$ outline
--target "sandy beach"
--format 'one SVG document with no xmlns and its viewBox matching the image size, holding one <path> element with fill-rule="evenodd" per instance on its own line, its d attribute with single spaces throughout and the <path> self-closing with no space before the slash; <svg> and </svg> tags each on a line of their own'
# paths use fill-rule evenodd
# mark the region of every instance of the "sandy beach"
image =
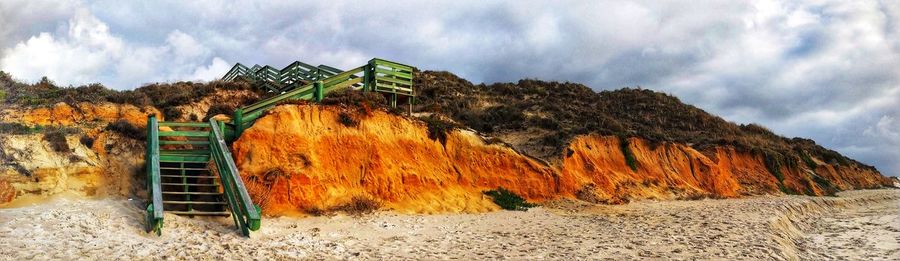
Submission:
<svg viewBox="0 0 900 261">
<path fill-rule="evenodd" d="M 131 260 L 190 259 L 202 260 L 225 259 L 285 260 L 306 259 L 513 259 L 729 259 L 818 260 L 829 259 L 900 260 L 900 190 L 865 190 L 840 193 L 838 197 L 768 196 L 740 199 L 654 202 L 649 201 L 613 206 L 566 201 L 555 202 L 524 212 L 505 211 L 477 214 L 411 215 L 384 212 L 358 217 L 340 215 L 302 218 L 266 218 L 261 229 L 249 238 L 240 237 L 228 218 L 204 219 L 167 215 L 163 236 L 144 233 L 139 202 L 122 199 L 83 199 L 75 197 L 57 197 L 44 202 L 0 209 L 0 256 L 12 259 Z"/>
</svg>

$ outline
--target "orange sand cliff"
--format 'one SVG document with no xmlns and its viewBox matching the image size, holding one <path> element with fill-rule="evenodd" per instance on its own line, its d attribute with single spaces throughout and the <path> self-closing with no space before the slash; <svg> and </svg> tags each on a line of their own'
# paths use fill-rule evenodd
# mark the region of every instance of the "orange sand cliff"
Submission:
<svg viewBox="0 0 900 261">
<path fill-rule="evenodd" d="M 49 107 L 25 108 L 11 108 L 0 110 L 0 121 L 5 122 L 15 122 L 32 125 L 56 125 L 71 126 L 80 123 L 95 121 L 112 122 L 122 119 L 140 128 L 145 128 L 148 114 L 163 115 L 157 109 L 150 107 L 141 108 L 131 105 L 110 103 L 106 102 L 100 103 L 91 103 L 83 102 L 74 106 L 64 103 L 59 103 Z"/>
<path fill-rule="evenodd" d="M 488 144 L 475 133 L 461 130 L 450 132 L 445 143 L 429 139 L 425 123 L 378 111 L 360 113 L 343 108 L 312 105 L 282 105 L 258 121 L 233 144 L 235 160 L 254 199 L 263 206 L 265 213 L 272 215 L 296 214 L 312 208 L 325 209 L 346 203 L 354 196 L 365 196 L 381 201 L 386 208 L 404 212 L 428 213 L 445 212 L 480 212 L 498 209 L 481 191 L 503 186 L 531 201 L 540 202 L 562 197 L 609 203 L 619 203 L 634 199 L 671 199 L 705 197 L 737 197 L 750 194 L 781 194 L 777 179 L 766 170 L 763 157 L 721 146 L 702 153 L 686 145 L 666 143 L 654 147 L 639 138 L 629 138 L 629 146 L 639 165 L 635 172 L 626 163 L 618 137 L 582 136 L 572 141 L 561 161 L 547 165 L 500 144 Z M 840 189 L 850 189 L 878 187 L 891 181 L 874 171 L 848 166 L 832 166 L 820 162 L 816 172 Z M 811 178 L 811 171 L 802 163 L 795 169 L 783 168 L 785 189 L 819 195 L 826 193 Z M 342 110 L 359 120 L 358 126 L 345 126 L 338 119 Z"/>
</svg>

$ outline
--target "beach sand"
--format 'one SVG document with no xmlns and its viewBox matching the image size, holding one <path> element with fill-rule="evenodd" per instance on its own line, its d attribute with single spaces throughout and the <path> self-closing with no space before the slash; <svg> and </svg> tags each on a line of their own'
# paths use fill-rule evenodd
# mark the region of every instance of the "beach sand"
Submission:
<svg viewBox="0 0 900 261">
<path fill-rule="evenodd" d="M 611 259 L 738 259 L 825 260 L 830 259 L 899 260 L 900 254 L 900 190 L 865 190 L 839 193 L 839 197 L 770 196 L 720 200 L 641 202 L 615 206 L 593 205 L 571 201 L 558 201 L 524 212 L 505 211 L 476 214 L 409 215 L 385 211 L 359 217 L 341 215 L 303 218 L 265 218 L 261 229 L 248 238 L 239 235 L 230 218 L 191 218 L 167 215 L 162 237 L 143 232 L 143 215 L 139 202 L 123 199 L 85 199 L 67 196 L 0 209 L 0 256 L 4 259 L 152 260 L 165 259 L 227 260 L 362 259 Z"/>
</svg>

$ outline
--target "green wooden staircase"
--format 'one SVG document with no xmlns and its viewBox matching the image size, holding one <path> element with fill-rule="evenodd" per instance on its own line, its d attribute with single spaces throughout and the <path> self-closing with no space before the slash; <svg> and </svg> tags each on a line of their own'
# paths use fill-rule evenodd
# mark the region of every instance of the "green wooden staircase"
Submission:
<svg viewBox="0 0 900 261">
<path fill-rule="evenodd" d="M 148 119 L 148 134 L 147 159 L 148 189 L 150 201 L 147 210 L 147 229 L 160 235 L 163 222 L 163 212 L 186 216 L 232 216 L 236 225 L 244 236 L 260 227 L 260 210 L 251 200 L 244 186 L 224 139 L 222 128 L 224 123 L 212 120 L 206 123 L 182 122 L 158 122 L 152 114 Z"/>
<path fill-rule="evenodd" d="M 399 99 L 405 99 L 411 107 L 415 96 L 413 88 L 413 67 L 373 57 L 367 64 L 345 71 L 323 65 L 315 67 L 301 62 L 295 62 L 281 70 L 268 66 L 254 66 L 250 68 L 237 63 L 222 79 L 226 81 L 247 80 L 266 91 L 277 93 L 274 96 L 235 110 L 229 123 L 212 119 L 207 122 L 159 122 L 153 114 L 148 117 L 146 163 L 148 199 L 146 229 L 161 235 L 165 212 L 186 216 L 231 216 L 239 231 L 246 236 L 260 227 L 260 208 L 255 205 L 247 192 L 229 149 L 228 143 L 235 140 L 267 111 L 285 100 L 307 100 L 320 101 L 328 94 L 345 89 L 354 89 L 381 93 L 389 98 L 391 105 L 396 107 Z"/>
</svg>

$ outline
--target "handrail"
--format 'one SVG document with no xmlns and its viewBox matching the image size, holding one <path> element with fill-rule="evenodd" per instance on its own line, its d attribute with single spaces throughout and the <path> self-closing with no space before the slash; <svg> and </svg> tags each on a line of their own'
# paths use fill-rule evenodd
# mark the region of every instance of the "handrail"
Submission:
<svg viewBox="0 0 900 261">
<path fill-rule="evenodd" d="M 267 110 L 282 101 L 290 99 L 298 99 L 319 101 L 327 94 L 341 89 L 350 88 L 356 89 L 361 87 L 365 91 L 375 91 L 390 95 L 391 106 L 396 106 L 399 95 L 411 97 L 416 96 L 413 87 L 413 75 L 414 67 L 373 57 L 366 65 L 334 74 L 338 69 L 321 64 L 308 74 L 306 80 L 314 79 L 315 81 L 304 84 L 283 93 L 235 110 L 232 119 L 235 137 L 240 136 L 244 129 L 248 128 Z M 300 62 L 296 62 L 281 70 L 280 84 L 295 84 L 292 77 L 297 75 L 292 74 L 293 70 L 298 70 L 309 65 Z"/>
<path fill-rule="evenodd" d="M 210 118 L 209 123 L 211 127 L 211 131 L 209 137 L 211 155 L 214 160 L 226 198 L 230 210 L 235 223 L 245 236 L 249 236 L 249 232 L 258 230 L 260 226 L 260 210 L 258 206 L 254 205 L 243 183 L 235 163 L 225 141 L 222 130 L 224 127 L 224 122 L 220 122 Z"/>
<path fill-rule="evenodd" d="M 151 201 L 147 207 L 147 232 L 155 231 L 157 235 L 161 235 L 161 230 L 163 223 L 163 207 L 160 170 L 159 139 L 158 132 L 159 126 L 155 114 L 148 117 L 147 129 L 148 127 L 147 144 L 145 157 L 147 162 L 146 173 L 147 171 L 147 179 L 148 197 Z"/>
</svg>

